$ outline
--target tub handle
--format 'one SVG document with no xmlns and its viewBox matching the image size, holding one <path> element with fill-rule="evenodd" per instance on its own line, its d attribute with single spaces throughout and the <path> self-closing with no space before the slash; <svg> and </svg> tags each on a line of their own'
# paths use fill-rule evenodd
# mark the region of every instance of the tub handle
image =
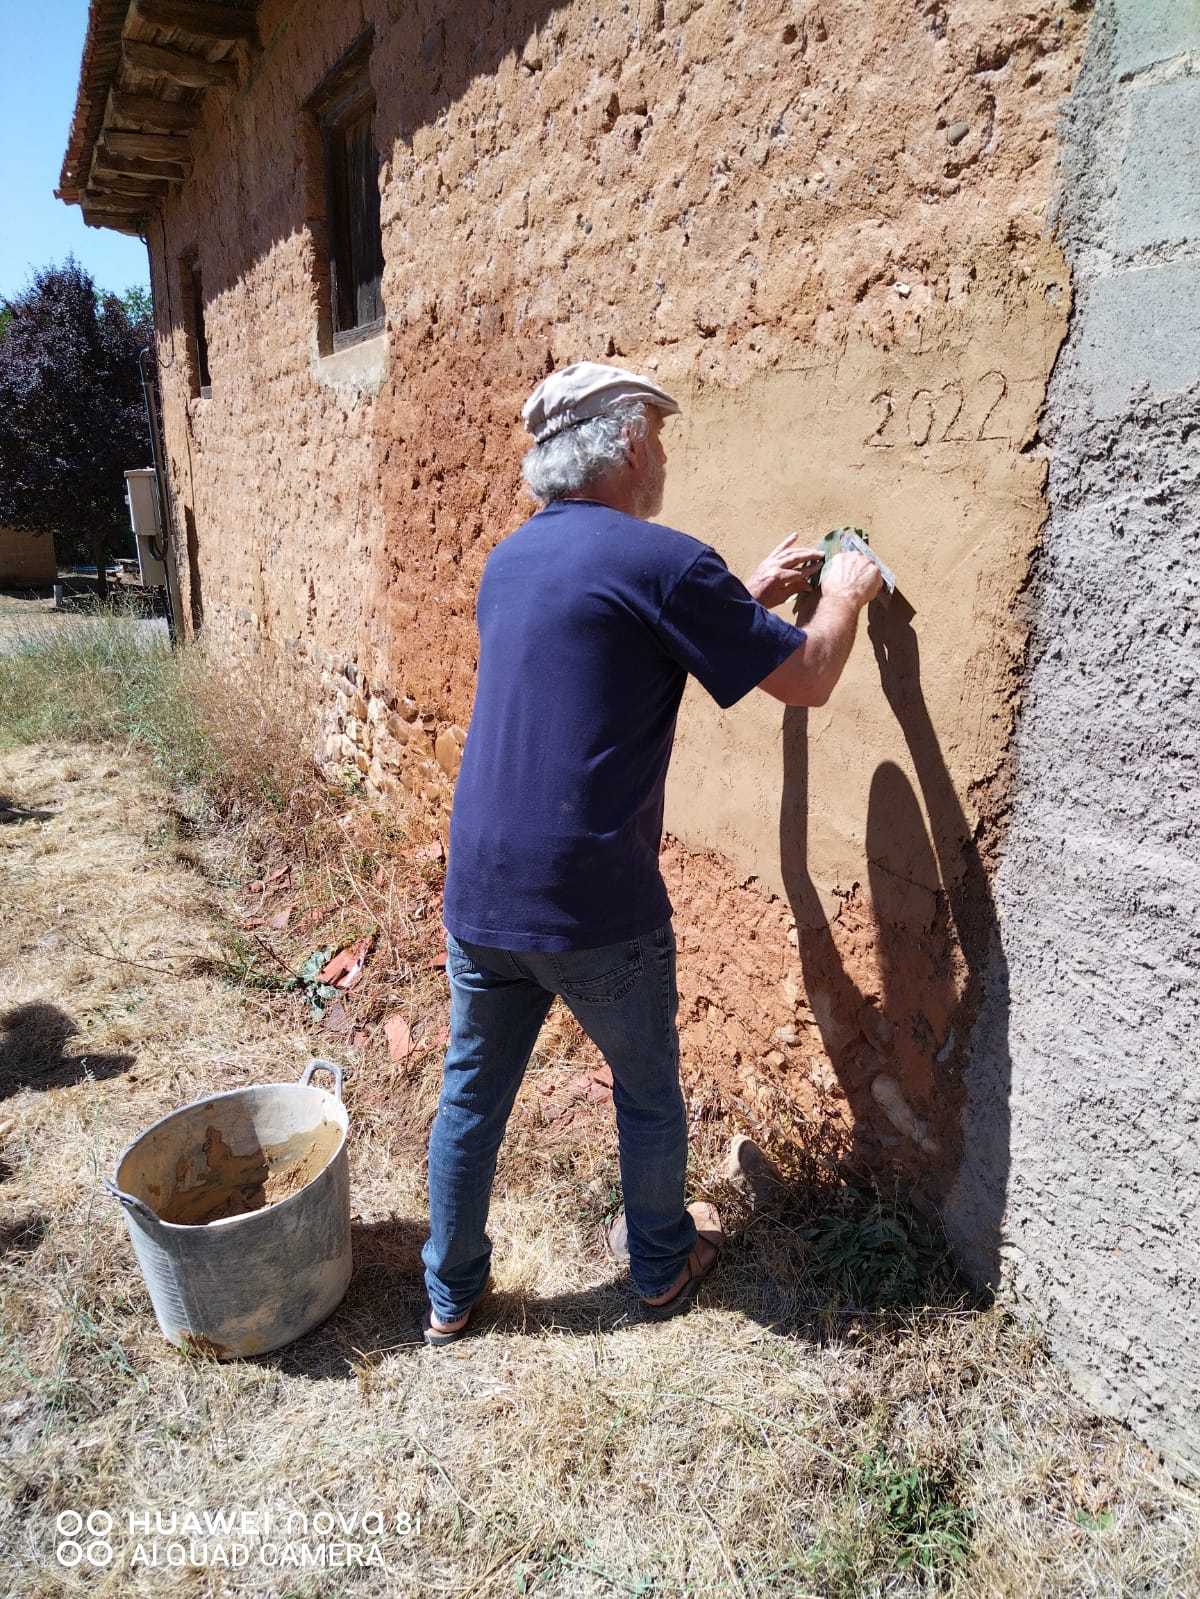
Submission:
<svg viewBox="0 0 1200 1599">
<path fill-rule="evenodd" d="M 308 1086 L 313 1075 L 318 1070 L 323 1069 L 332 1073 L 335 1078 L 334 1096 L 341 1102 L 343 1095 L 343 1075 L 342 1068 L 336 1063 L 328 1059 L 316 1058 L 309 1063 L 299 1079 L 300 1086 Z"/>
<path fill-rule="evenodd" d="M 101 1177 L 100 1183 L 105 1192 L 125 1207 L 138 1215 L 141 1220 L 153 1229 L 157 1229 L 161 1224 L 161 1220 L 143 1200 L 122 1190 L 109 1178 Z"/>
</svg>

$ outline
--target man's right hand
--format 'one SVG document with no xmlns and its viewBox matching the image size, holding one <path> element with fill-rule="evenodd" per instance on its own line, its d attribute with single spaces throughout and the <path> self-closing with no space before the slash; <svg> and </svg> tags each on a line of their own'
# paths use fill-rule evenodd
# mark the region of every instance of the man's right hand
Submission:
<svg viewBox="0 0 1200 1599">
<path fill-rule="evenodd" d="M 833 556 L 821 579 L 818 602 L 810 618 L 803 623 L 806 637 L 803 644 L 778 668 L 761 682 L 759 687 L 787 705 L 816 707 L 824 705 L 841 675 L 853 644 L 860 611 L 879 593 L 883 578 L 875 563 L 858 553 L 840 552 Z"/>
<path fill-rule="evenodd" d="M 879 568 L 870 560 L 861 554 L 843 551 L 833 555 L 821 580 L 820 593 L 823 598 L 847 601 L 859 611 L 880 592 L 883 581 Z"/>
</svg>

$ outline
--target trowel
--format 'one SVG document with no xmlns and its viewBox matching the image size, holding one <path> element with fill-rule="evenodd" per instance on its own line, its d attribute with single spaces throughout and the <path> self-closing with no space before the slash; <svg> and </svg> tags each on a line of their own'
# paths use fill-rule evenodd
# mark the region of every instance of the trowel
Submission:
<svg viewBox="0 0 1200 1599">
<path fill-rule="evenodd" d="M 818 589 L 833 556 L 841 552 L 859 554 L 873 563 L 880 572 L 885 591 L 880 597 L 884 604 L 896 591 L 896 579 L 892 571 L 869 546 L 869 536 L 865 529 L 849 526 L 844 526 L 831 530 L 817 545 L 825 557 L 820 572 L 811 585 L 814 590 Z"/>
</svg>

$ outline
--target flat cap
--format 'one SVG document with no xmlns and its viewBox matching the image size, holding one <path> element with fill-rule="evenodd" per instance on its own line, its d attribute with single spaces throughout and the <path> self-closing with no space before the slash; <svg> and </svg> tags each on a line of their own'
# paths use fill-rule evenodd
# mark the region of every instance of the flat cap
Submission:
<svg viewBox="0 0 1200 1599">
<path fill-rule="evenodd" d="M 627 402 L 642 401 L 669 415 L 679 414 L 680 406 L 672 396 L 651 380 L 621 368 L 590 362 L 577 362 L 553 372 L 539 383 L 522 409 L 522 419 L 537 443 L 543 443 L 565 430 L 602 415 Z"/>
</svg>

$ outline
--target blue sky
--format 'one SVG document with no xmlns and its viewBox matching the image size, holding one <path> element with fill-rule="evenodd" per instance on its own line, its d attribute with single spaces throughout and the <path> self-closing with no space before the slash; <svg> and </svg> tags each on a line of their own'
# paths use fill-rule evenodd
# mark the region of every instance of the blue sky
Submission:
<svg viewBox="0 0 1200 1599">
<path fill-rule="evenodd" d="M 4 41 L 0 51 L 0 298 L 11 298 L 27 286 L 35 269 L 64 262 L 69 253 L 92 275 L 101 290 L 121 293 L 132 285 L 148 286 L 147 253 L 141 241 L 107 230 L 86 227 L 79 206 L 68 206 L 54 198 L 73 114 L 88 10 L 87 0 L 43 0 L 32 6 L 4 0 Z"/>
</svg>

